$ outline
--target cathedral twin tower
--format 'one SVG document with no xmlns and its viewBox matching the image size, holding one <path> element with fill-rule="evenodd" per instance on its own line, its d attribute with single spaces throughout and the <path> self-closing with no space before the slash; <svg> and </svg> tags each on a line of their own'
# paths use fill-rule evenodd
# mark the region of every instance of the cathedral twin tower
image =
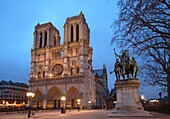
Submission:
<svg viewBox="0 0 170 119">
<path fill-rule="evenodd" d="M 35 97 L 33 100 L 33 106 L 37 107 L 50 108 L 59 108 L 64 105 L 62 105 L 61 97 L 64 95 L 66 98 L 66 106 L 72 108 L 77 106 L 76 100 L 79 99 L 81 100 L 81 106 L 85 108 L 89 108 L 89 100 L 93 106 L 95 103 L 95 83 L 93 70 L 92 63 L 92 49 L 90 46 L 90 30 L 87 23 L 83 13 L 81 12 L 78 16 L 74 16 L 66 19 L 66 23 L 64 25 L 64 43 L 60 45 L 60 36 L 59 31 L 55 28 L 51 22 L 43 24 L 38 24 L 35 26 L 34 37 L 34 43 L 33 48 L 31 51 L 31 69 L 29 83 L 29 89 L 35 93 Z"/>
</svg>

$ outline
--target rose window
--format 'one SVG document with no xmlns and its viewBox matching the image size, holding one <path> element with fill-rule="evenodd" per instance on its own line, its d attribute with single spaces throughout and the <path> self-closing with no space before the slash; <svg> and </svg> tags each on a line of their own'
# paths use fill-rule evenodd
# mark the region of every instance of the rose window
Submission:
<svg viewBox="0 0 170 119">
<path fill-rule="evenodd" d="M 58 64 L 56 65 L 55 65 L 53 69 L 53 73 L 57 75 L 61 75 L 63 71 L 63 66 L 59 64 Z"/>
</svg>

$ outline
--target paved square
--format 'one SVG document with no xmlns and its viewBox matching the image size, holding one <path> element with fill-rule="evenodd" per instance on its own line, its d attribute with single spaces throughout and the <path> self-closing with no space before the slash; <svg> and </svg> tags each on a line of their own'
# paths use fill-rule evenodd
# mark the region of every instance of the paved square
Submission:
<svg viewBox="0 0 170 119">
<path fill-rule="evenodd" d="M 45 111 L 35 112 L 35 115 L 30 117 L 31 118 L 27 118 L 27 113 L 10 114 L 0 114 L 0 119 L 137 119 L 135 118 L 140 119 L 151 119 L 153 118 L 139 117 L 141 118 L 133 117 L 107 117 L 108 114 L 111 113 L 111 110 L 80 110 L 79 112 L 76 110 L 70 110 L 72 111 L 67 110 L 66 114 L 61 114 L 60 110 L 55 110 L 51 111 Z M 154 117 L 153 119 L 170 119 L 170 115 L 158 113 L 152 112 L 150 113 L 155 116 Z"/>
</svg>

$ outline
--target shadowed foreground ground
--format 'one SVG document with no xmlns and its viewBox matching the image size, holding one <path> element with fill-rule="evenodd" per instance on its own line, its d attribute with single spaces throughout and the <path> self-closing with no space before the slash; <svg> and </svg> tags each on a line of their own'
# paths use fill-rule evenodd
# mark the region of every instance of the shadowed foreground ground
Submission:
<svg viewBox="0 0 170 119">
<path fill-rule="evenodd" d="M 60 110 L 56 110 L 54 111 L 47 111 L 35 112 L 35 115 L 33 116 L 31 115 L 30 119 L 137 119 L 134 117 L 107 117 L 107 114 L 111 113 L 111 110 L 81 110 L 78 112 L 77 110 L 73 110 L 69 111 L 67 110 L 66 114 L 62 114 L 61 115 Z M 27 119 L 27 113 L 10 114 L 6 114 L 2 113 L 0 115 L 0 119 Z M 160 113 L 150 112 L 154 117 L 153 119 L 170 119 L 170 115 Z M 153 118 L 139 117 L 141 118 L 137 118 L 140 119 L 151 119 Z"/>
</svg>

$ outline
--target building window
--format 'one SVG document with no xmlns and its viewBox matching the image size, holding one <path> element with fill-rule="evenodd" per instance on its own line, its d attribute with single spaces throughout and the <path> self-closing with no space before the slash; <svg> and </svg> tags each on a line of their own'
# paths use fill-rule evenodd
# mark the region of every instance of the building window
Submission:
<svg viewBox="0 0 170 119">
<path fill-rule="evenodd" d="M 79 67 L 77 67 L 77 74 L 79 74 Z"/>
<path fill-rule="evenodd" d="M 73 68 L 72 67 L 70 73 L 72 76 L 73 72 Z"/>
<path fill-rule="evenodd" d="M 55 57 L 55 51 L 52 51 L 52 59 L 56 58 Z"/>
<path fill-rule="evenodd" d="M 76 28 L 76 41 L 79 41 L 79 25 L 77 23 Z"/>
<path fill-rule="evenodd" d="M 56 46 L 56 37 L 54 37 L 54 46 Z"/>
<path fill-rule="evenodd" d="M 38 60 L 40 60 L 40 54 L 38 54 Z"/>
<path fill-rule="evenodd" d="M 73 24 L 71 27 L 71 42 L 73 42 L 74 35 Z"/>
<path fill-rule="evenodd" d="M 47 45 L 47 31 L 45 31 L 44 42 L 44 47 L 48 46 Z"/>
<path fill-rule="evenodd" d="M 39 38 L 39 48 L 42 48 L 42 33 L 41 31 Z"/>
<path fill-rule="evenodd" d="M 43 71 L 43 77 L 45 77 L 45 71 Z"/>
<path fill-rule="evenodd" d="M 77 47 L 76 49 L 76 55 L 80 54 L 79 53 L 79 51 Z"/>
<path fill-rule="evenodd" d="M 38 78 L 41 78 L 41 74 L 42 73 L 38 72 Z"/>
<path fill-rule="evenodd" d="M 61 57 L 60 52 L 56 51 L 55 54 L 55 58 L 57 58 Z"/>
<path fill-rule="evenodd" d="M 73 49 L 70 49 L 70 56 L 73 56 Z"/>
<path fill-rule="evenodd" d="M 46 53 L 44 53 L 44 59 L 46 59 Z"/>
</svg>

